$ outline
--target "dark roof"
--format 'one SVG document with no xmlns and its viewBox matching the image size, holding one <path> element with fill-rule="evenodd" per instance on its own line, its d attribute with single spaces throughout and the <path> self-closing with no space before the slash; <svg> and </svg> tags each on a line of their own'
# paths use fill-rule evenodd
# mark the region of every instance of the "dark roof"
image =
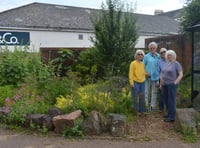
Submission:
<svg viewBox="0 0 200 148">
<path fill-rule="evenodd" d="M 92 24 L 90 18 L 93 14 L 95 14 L 101 10 L 97 9 L 83 8 L 77 7 L 67 6 L 51 4 L 39 3 L 33 3 L 5 11 L 0 13 L 0 28 L 6 27 L 15 28 L 27 28 L 44 29 L 48 29 L 60 31 L 67 30 L 83 30 L 92 31 Z M 156 34 L 168 34 L 172 32 L 176 33 L 179 31 L 178 26 L 179 28 L 179 23 L 168 17 L 156 15 L 156 16 L 152 15 L 136 14 L 137 20 L 137 24 L 139 27 L 139 33 Z"/>
</svg>

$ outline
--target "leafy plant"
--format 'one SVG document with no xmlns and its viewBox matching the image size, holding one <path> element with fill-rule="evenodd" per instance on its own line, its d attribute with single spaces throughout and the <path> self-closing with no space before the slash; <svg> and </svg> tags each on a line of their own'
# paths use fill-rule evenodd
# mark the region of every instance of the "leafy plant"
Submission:
<svg viewBox="0 0 200 148">
<path fill-rule="evenodd" d="M 84 134 L 81 128 L 81 125 L 83 121 L 82 119 L 77 119 L 76 121 L 75 119 L 74 127 L 65 129 L 64 134 L 62 134 L 66 137 L 72 137 L 76 136 L 83 137 L 84 135 Z"/>
<path fill-rule="evenodd" d="M 4 86 L 0 86 L 0 106 L 4 106 L 5 104 L 5 100 L 6 98 L 10 98 L 13 97 L 14 94 L 16 90 L 14 89 L 13 85 L 6 85 Z"/>
<path fill-rule="evenodd" d="M 100 56 L 97 49 L 94 47 L 85 50 L 81 52 L 80 53 L 78 58 L 72 67 L 72 71 L 76 74 L 79 79 L 78 82 L 83 85 L 85 84 L 92 83 L 96 82 L 98 77 L 102 77 L 103 75 L 102 70 L 102 66 L 100 62 Z"/>
<path fill-rule="evenodd" d="M 57 76 L 66 76 L 66 73 L 70 68 L 69 64 L 66 62 L 70 62 L 71 63 L 73 61 L 74 55 L 72 51 L 73 50 L 67 49 L 58 49 L 60 50 L 56 53 L 58 53 L 58 57 L 57 57 L 49 62 L 55 67 L 54 72 L 55 72 Z"/>
<path fill-rule="evenodd" d="M 181 28 L 182 32 L 184 32 L 185 33 L 188 28 L 189 27 L 190 27 L 196 23 L 199 22 L 199 18 L 200 12 L 199 8 L 200 6 L 200 1 L 198 0 L 188 0 L 187 6 L 185 6 L 183 15 L 181 19 Z"/>
<path fill-rule="evenodd" d="M 5 51 L 1 53 L 2 55 L 0 62 L 0 84 L 3 85 L 20 85 L 20 83 L 22 83 L 24 78 L 27 76 L 28 72 L 28 70 L 26 66 L 26 62 L 25 58 L 27 53 L 21 51 L 15 50 L 12 52 L 11 52 L 8 50 L 3 50 Z"/>
<path fill-rule="evenodd" d="M 198 138 L 197 133 L 194 129 L 194 128 L 189 127 L 185 126 L 184 125 L 182 130 L 183 136 L 183 140 L 188 143 L 192 143 L 196 142 Z"/>
<path fill-rule="evenodd" d="M 180 83 L 178 87 L 177 94 L 177 106 L 178 108 L 182 108 L 191 106 L 191 74 L 187 74 L 189 75 L 184 75 L 184 76 Z"/>
<path fill-rule="evenodd" d="M 101 70 L 102 74 L 105 74 L 102 76 L 112 76 L 127 75 L 129 64 L 132 58 L 133 50 L 135 44 L 138 37 L 137 34 L 136 19 L 132 9 L 129 4 L 125 5 L 128 7 L 125 8 L 121 0 L 108 0 L 105 2 L 107 3 L 102 5 L 102 11 L 92 18 L 92 22 L 94 30 L 95 37 L 91 39 L 97 49 L 100 56 L 99 62 L 101 65 Z"/>
</svg>

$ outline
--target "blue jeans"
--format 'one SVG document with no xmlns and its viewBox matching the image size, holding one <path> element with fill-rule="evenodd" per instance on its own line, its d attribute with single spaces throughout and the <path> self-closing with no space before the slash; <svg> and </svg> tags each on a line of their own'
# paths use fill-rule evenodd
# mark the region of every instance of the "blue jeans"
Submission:
<svg viewBox="0 0 200 148">
<path fill-rule="evenodd" d="M 131 88 L 131 93 L 133 101 L 133 105 L 134 109 L 138 112 L 145 112 L 145 99 L 144 95 L 145 91 L 145 85 L 144 81 L 143 83 L 134 82 L 134 88 Z"/>
<path fill-rule="evenodd" d="M 166 106 L 168 114 L 168 118 L 172 120 L 175 120 L 176 108 L 176 97 L 177 87 L 178 85 L 173 84 L 175 83 L 170 83 L 172 84 L 164 85 L 162 87 L 163 97 L 164 101 L 166 104 Z"/>
<path fill-rule="evenodd" d="M 164 107 L 166 103 L 164 101 L 162 88 L 161 91 L 159 88 L 159 100 L 158 107 L 159 105 L 159 110 L 162 111 L 164 110 Z"/>
</svg>

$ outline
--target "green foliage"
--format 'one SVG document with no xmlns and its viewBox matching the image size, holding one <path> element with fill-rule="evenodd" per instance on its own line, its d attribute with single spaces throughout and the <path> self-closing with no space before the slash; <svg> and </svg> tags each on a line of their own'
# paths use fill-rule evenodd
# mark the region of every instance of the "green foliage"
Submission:
<svg viewBox="0 0 200 148">
<path fill-rule="evenodd" d="M 38 101 L 32 102 L 31 100 L 27 100 L 23 98 L 19 99 L 21 100 L 16 101 L 11 105 L 9 107 L 9 113 L 7 113 L 7 115 L 3 117 L 3 122 L 7 124 L 11 124 L 17 126 L 23 126 L 25 122 L 25 119 L 26 115 L 37 113 L 46 113 L 50 106 L 40 101 Z"/>
<path fill-rule="evenodd" d="M 63 96 L 67 95 L 71 95 L 75 89 L 75 88 L 79 86 L 76 82 L 75 79 L 71 78 L 63 77 L 56 77 L 51 79 L 50 79 L 44 82 L 42 87 L 42 85 L 40 85 L 40 90 L 39 94 L 40 94 L 44 97 L 46 102 L 49 104 L 54 105 L 56 102 L 56 98 L 61 95 Z"/>
<path fill-rule="evenodd" d="M 1 53 L 2 54 L 0 60 L 0 84 L 3 85 L 15 85 L 19 86 L 24 82 L 25 78 L 29 75 L 33 75 L 37 80 L 42 81 L 48 78 L 49 77 L 54 75 L 53 72 L 53 68 L 42 63 L 41 58 L 39 53 L 31 53 L 26 50 L 22 50 L 21 48 L 14 48 L 16 49 L 12 52 L 7 49 L 2 50 Z"/>
<path fill-rule="evenodd" d="M 41 127 L 40 126 L 35 124 L 31 122 L 30 123 L 30 128 L 35 131 L 36 130 L 40 131 L 42 134 L 47 135 L 48 131 L 48 130 L 45 126 Z"/>
<path fill-rule="evenodd" d="M 84 136 L 81 126 L 81 125 L 83 121 L 82 119 L 77 119 L 76 121 L 75 119 L 74 127 L 65 129 L 64 134 L 63 133 L 64 137 L 76 137 L 74 136 L 78 137 L 76 136 L 83 137 Z"/>
<path fill-rule="evenodd" d="M 33 77 L 39 82 L 37 83 L 41 83 L 48 79 L 52 77 L 54 77 L 55 73 L 54 75 L 54 67 L 53 69 L 52 65 L 47 65 L 42 62 L 41 58 L 40 53 L 29 53 L 27 59 L 28 57 L 27 67 L 29 72 L 29 76 Z"/>
<path fill-rule="evenodd" d="M 198 0 L 190 0 L 192 1 L 188 2 L 188 4 L 184 9 L 183 18 L 182 16 L 181 24 L 181 28 L 183 32 L 185 32 L 187 28 L 193 25 L 199 21 L 200 11 L 200 1 Z"/>
<path fill-rule="evenodd" d="M 0 106 L 4 106 L 5 104 L 5 100 L 6 98 L 10 98 L 13 97 L 14 94 L 16 90 L 14 89 L 13 85 L 6 85 L 4 86 L 0 86 Z"/>
<path fill-rule="evenodd" d="M 65 112 L 68 112 L 80 109 L 82 110 L 84 115 L 86 115 L 93 110 L 97 110 L 97 111 L 105 114 L 111 112 L 116 113 L 127 114 L 131 112 L 132 108 L 132 104 L 130 95 L 130 91 L 127 85 L 127 80 L 123 78 L 116 77 L 112 77 L 114 78 L 108 80 L 105 82 L 97 82 L 99 83 L 85 85 L 76 89 L 76 92 L 74 92 L 70 95 L 60 96 L 56 98 L 56 102 L 55 106 L 61 109 Z"/>
<path fill-rule="evenodd" d="M 55 72 L 57 76 L 66 76 L 66 74 L 65 74 L 70 68 L 71 67 L 67 65 L 66 61 L 72 60 L 70 61 L 72 61 L 74 57 L 74 55 L 72 51 L 73 50 L 67 49 L 59 49 L 58 53 L 58 57 L 50 61 L 52 62 L 50 62 L 53 66 L 54 64 L 55 69 L 54 67 L 54 72 Z"/>
<path fill-rule="evenodd" d="M 25 58 L 27 54 L 26 52 L 23 52 L 16 49 L 12 52 L 10 52 L 10 51 L 6 49 L 2 52 L 1 53 L 2 55 L 0 61 L 0 84 L 3 85 L 18 85 L 23 82 L 23 79 L 27 76 L 28 72 L 28 70 L 26 66 L 26 60 Z"/>
<path fill-rule="evenodd" d="M 98 51 L 95 47 L 87 49 L 86 50 L 81 52 L 77 60 L 73 66 L 72 69 L 75 73 L 79 79 L 78 81 L 82 84 L 84 84 L 96 82 L 96 81 L 98 77 L 102 77 L 103 73 L 102 72 L 102 66 L 100 62 L 101 58 Z"/>
<path fill-rule="evenodd" d="M 177 107 L 179 108 L 183 108 L 191 106 L 191 74 L 187 74 L 186 76 L 185 74 L 181 81 L 178 87 L 177 93 L 178 97 L 177 102 Z"/>
<path fill-rule="evenodd" d="M 134 47 L 136 43 L 137 38 L 136 19 L 131 9 L 127 6 L 126 11 L 120 0 L 107 0 L 107 6 L 103 5 L 101 13 L 96 16 L 92 18 L 92 21 L 94 29 L 95 39 L 93 37 L 92 40 L 94 43 L 96 48 L 98 49 L 100 57 L 100 61 L 99 62 L 102 67 L 102 71 L 101 69 L 102 74 L 107 75 L 105 76 L 127 75 L 128 68 L 128 64 L 131 60 L 132 56 L 131 57 L 132 50 Z"/>
<path fill-rule="evenodd" d="M 189 127 L 185 126 L 183 126 L 182 131 L 183 136 L 183 140 L 188 143 L 192 143 L 197 142 L 198 138 L 197 133 L 194 129 L 194 128 Z"/>
<path fill-rule="evenodd" d="M 115 113 L 124 114 L 128 115 L 131 111 L 132 113 L 132 100 L 130 94 L 130 88 L 128 84 L 128 79 L 123 77 L 110 77 L 107 81 L 108 86 L 110 93 L 111 91 L 113 101 L 115 102 L 114 107 L 114 111 Z"/>
</svg>

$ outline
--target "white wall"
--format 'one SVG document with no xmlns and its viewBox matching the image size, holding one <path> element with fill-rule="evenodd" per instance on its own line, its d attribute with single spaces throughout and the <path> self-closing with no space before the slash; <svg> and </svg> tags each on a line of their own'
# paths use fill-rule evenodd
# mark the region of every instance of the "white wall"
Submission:
<svg viewBox="0 0 200 148">
<path fill-rule="evenodd" d="M 156 36 L 139 36 L 137 43 L 135 47 L 136 48 L 145 48 L 145 39 L 147 38 L 151 38 Z"/>
<path fill-rule="evenodd" d="M 31 40 L 30 46 L 29 46 L 31 50 L 38 52 L 40 48 L 49 48 L 47 47 L 56 48 L 88 48 L 93 46 L 93 44 L 90 40 L 90 37 L 93 35 L 90 33 L 86 33 L 88 32 L 83 33 L 75 32 L 63 32 L 45 31 L 36 31 L 18 30 L 6 30 L 0 29 L 0 31 L 20 32 L 29 32 L 30 34 L 30 42 Z M 136 48 L 144 48 L 145 46 L 145 38 L 149 38 L 154 36 L 140 36 L 135 47 Z M 10 50 L 14 50 L 14 46 L 8 46 Z M 83 35 L 83 39 L 81 40 L 79 39 L 79 35 Z M 6 46 L 1 46 L 2 48 Z"/>
<path fill-rule="evenodd" d="M 90 40 L 91 33 L 82 33 L 64 32 L 54 32 L 36 31 L 31 31 L 30 33 L 31 45 L 34 45 L 36 50 L 42 47 L 60 47 L 71 48 L 69 47 L 78 48 L 85 48 L 92 47 L 93 45 Z M 79 35 L 83 35 L 83 39 L 81 40 L 79 39 Z"/>
<path fill-rule="evenodd" d="M 91 33 L 87 33 L 63 32 L 43 31 L 27 31 L 17 30 L 4 30 L 0 29 L 0 31 L 13 32 L 29 32 L 30 34 L 30 49 L 34 51 L 39 51 L 40 48 L 43 47 L 62 48 L 60 47 L 71 48 L 69 47 L 78 48 L 88 48 L 93 46 L 92 41 L 91 43 L 90 38 L 92 35 Z M 9 49 L 12 50 L 14 49 L 14 46 L 8 46 Z M 83 39 L 81 40 L 79 39 L 79 35 L 83 35 Z M 1 48 L 3 48 L 6 46 L 2 46 L 1 44 Z"/>
</svg>

